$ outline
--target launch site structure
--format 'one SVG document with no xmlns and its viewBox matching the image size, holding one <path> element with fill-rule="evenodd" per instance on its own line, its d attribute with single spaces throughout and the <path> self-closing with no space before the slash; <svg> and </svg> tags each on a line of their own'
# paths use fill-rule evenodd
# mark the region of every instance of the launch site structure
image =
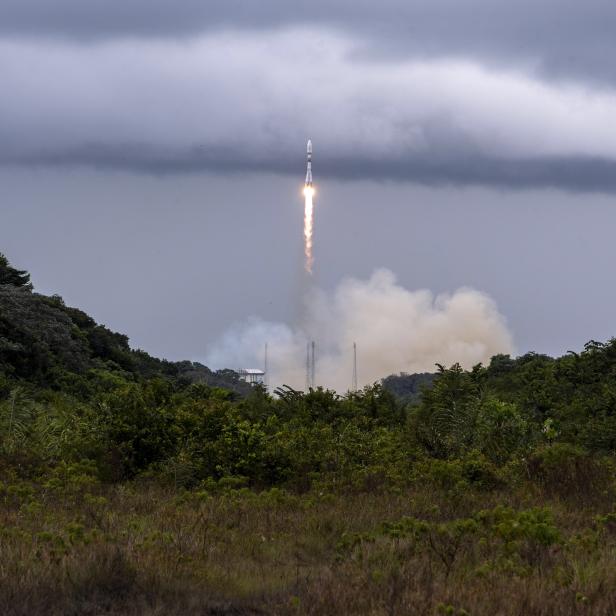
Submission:
<svg viewBox="0 0 616 616">
<path fill-rule="evenodd" d="M 252 385 L 260 384 L 264 384 L 266 374 L 264 370 L 258 369 L 238 369 L 237 372 L 240 379 Z"/>
<path fill-rule="evenodd" d="M 306 393 L 315 388 L 316 372 L 316 357 L 315 352 L 316 346 L 315 341 L 307 342 L 306 353 L 306 384 L 305 389 Z"/>
</svg>

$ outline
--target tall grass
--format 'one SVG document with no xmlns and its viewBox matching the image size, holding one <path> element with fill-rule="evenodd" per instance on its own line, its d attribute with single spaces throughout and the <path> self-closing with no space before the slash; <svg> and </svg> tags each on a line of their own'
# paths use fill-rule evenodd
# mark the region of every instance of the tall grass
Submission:
<svg viewBox="0 0 616 616">
<path fill-rule="evenodd" d="M 260 493 L 243 490 L 179 491 L 136 482 L 111 487 L 99 484 L 85 470 L 41 482 L 7 481 L 0 490 L 0 614 L 11 616 L 41 614 L 306 614 L 317 615 L 348 614 L 466 614 L 483 615 L 614 614 L 616 610 L 616 521 L 609 493 L 587 505 L 525 485 L 508 492 L 440 489 L 426 485 L 394 493 L 308 493 L 298 496 L 276 489 Z"/>
</svg>

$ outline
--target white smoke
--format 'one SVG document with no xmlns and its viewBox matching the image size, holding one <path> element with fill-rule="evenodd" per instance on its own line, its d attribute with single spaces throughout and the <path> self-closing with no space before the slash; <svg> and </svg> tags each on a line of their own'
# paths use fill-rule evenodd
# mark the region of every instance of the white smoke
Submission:
<svg viewBox="0 0 616 616">
<path fill-rule="evenodd" d="M 306 342 L 315 339 L 317 347 L 316 383 L 344 393 L 351 387 L 353 364 L 353 342 L 357 344 L 359 385 L 371 384 L 392 373 L 433 371 L 436 363 L 450 365 L 457 362 L 467 369 L 480 362 L 486 362 L 496 353 L 513 353 L 512 338 L 493 300 L 485 294 L 469 288 L 460 289 L 451 294 L 434 295 L 428 290 L 410 291 L 400 286 L 391 270 L 379 269 L 367 281 L 348 279 L 341 282 L 332 295 L 314 290 L 307 299 L 305 322 L 294 328 L 253 318 L 227 332 L 212 348 L 207 358 L 207 365 L 217 368 L 262 367 L 265 342 L 269 351 L 269 384 L 273 387 L 285 384 L 302 390 L 305 383 Z"/>
</svg>

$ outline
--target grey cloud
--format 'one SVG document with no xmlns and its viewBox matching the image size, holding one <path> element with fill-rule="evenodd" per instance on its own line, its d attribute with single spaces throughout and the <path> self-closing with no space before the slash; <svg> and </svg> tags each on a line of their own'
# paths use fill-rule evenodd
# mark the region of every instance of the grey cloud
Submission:
<svg viewBox="0 0 616 616">
<path fill-rule="evenodd" d="M 342 157 L 324 153 L 316 157 L 315 174 L 317 179 L 356 181 L 361 180 L 412 182 L 428 186 L 489 186 L 511 189 L 555 188 L 576 192 L 616 193 L 616 160 L 586 157 L 558 157 L 494 159 L 473 151 L 453 153 L 444 150 L 417 153 L 408 152 L 395 158 L 352 156 Z M 76 166 L 113 170 L 126 170 L 156 176 L 210 172 L 226 174 L 247 173 L 266 173 L 302 177 L 304 160 L 301 148 L 292 156 L 283 157 L 267 155 L 258 159 L 248 156 L 243 152 L 226 147 L 190 148 L 183 150 L 167 150 L 144 144 L 127 144 L 115 146 L 100 144 L 89 144 L 69 150 L 16 157 L 0 156 L 0 164 L 36 167 L 57 167 Z"/>
<path fill-rule="evenodd" d="M 257 29 L 309 25 L 344 30 L 361 42 L 364 54 L 374 58 L 397 56 L 442 57 L 461 56 L 489 63 L 520 65 L 557 77 L 611 81 L 616 80 L 616 66 L 612 60 L 616 52 L 616 39 L 613 35 L 613 25 L 616 21 L 616 4 L 608 0 L 581 2 L 577 0 L 521 0 L 514 2 L 507 0 L 415 0 L 338 0 L 290 1 L 286 0 L 248 1 L 244 0 L 184 0 L 180 4 L 164 0 L 96 0 L 89 2 L 78 0 L 4 0 L 0 5 L 0 34 L 11 36 L 59 36 L 83 41 L 124 37 L 167 37 L 180 38 L 220 29 Z"/>
<path fill-rule="evenodd" d="M 261 171 L 302 176 L 304 140 L 309 136 L 315 140 L 315 173 L 324 178 L 413 181 L 430 185 L 488 185 L 519 188 L 551 186 L 580 191 L 616 192 L 616 96 L 550 84 L 515 73 L 497 73 L 467 62 L 435 62 L 391 63 L 383 66 L 347 55 L 352 43 L 342 37 L 316 31 L 301 30 L 251 36 L 229 33 L 202 37 L 185 46 L 162 41 L 97 44 L 87 48 L 71 43 L 0 42 L 0 64 L 6 89 L 0 101 L 0 164 L 30 166 L 88 166 L 105 169 L 124 169 L 157 175 L 208 171 L 227 172 Z M 318 62 L 303 52 L 318 35 L 324 45 L 316 54 Z"/>
</svg>

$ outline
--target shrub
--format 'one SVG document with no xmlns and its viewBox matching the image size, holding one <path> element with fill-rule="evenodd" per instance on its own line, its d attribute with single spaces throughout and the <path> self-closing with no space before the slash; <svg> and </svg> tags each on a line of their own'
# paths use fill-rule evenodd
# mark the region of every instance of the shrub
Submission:
<svg viewBox="0 0 616 616">
<path fill-rule="evenodd" d="M 595 457 L 578 446 L 567 443 L 553 443 L 542 447 L 533 452 L 528 459 L 527 465 L 529 477 L 547 492 L 565 498 L 576 498 L 585 499 L 601 497 L 605 491 L 611 487 L 613 466 L 609 461 Z"/>
</svg>

